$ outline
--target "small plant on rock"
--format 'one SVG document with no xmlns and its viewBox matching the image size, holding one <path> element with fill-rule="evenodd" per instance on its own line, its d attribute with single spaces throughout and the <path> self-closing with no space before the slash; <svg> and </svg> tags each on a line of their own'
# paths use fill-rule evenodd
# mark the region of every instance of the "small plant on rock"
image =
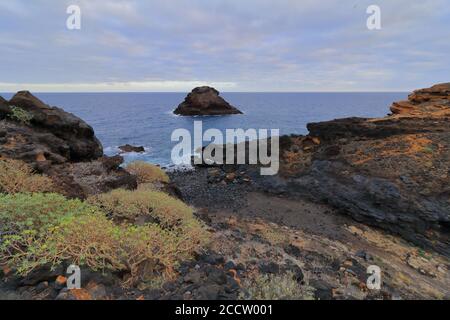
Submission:
<svg viewBox="0 0 450 320">
<path fill-rule="evenodd" d="M 33 120 L 33 115 L 27 111 L 19 107 L 13 106 L 11 106 L 11 113 L 9 116 L 12 120 L 17 121 L 24 124 L 29 125 L 30 125 L 32 118 Z"/>
</svg>

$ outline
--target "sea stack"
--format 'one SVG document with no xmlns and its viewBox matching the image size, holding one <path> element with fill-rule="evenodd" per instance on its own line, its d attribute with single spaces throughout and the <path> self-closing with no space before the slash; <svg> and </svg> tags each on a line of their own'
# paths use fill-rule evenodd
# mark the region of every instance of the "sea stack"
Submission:
<svg viewBox="0 0 450 320">
<path fill-rule="evenodd" d="M 241 114 L 243 113 L 231 105 L 221 97 L 219 95 L 219 91 L 211 87 L 205 86 L 201 87 L 198 87 L 192 90 L 184 100 L 173 113 L 182 116 L 200 116 L 223 115 Z"/>
</svg>

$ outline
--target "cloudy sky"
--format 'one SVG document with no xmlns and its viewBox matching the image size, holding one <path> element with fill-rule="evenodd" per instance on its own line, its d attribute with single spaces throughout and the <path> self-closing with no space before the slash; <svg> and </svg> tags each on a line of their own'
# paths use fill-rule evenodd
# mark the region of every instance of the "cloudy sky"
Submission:
<svg viewBox="0 0 450 320">
<path fill-rule="evenodd" d="M 222 91 L 407 91 L 450 80 L 450 4 L 448 0 L 203 0 L 18 0 L 0 0 L 0 92 L 10 92 L 24 89 L 42 91 L 187 91 L 196 85 L 207 84 L 215 86 Z M 382 29 L 370 31 L 366 26 L 367 6 L 375 4 L 381 8 Z M 68 5 L 78 5 L 81 9 L 81 30 L 67 30 L 66 25 Z"/>
</svg>

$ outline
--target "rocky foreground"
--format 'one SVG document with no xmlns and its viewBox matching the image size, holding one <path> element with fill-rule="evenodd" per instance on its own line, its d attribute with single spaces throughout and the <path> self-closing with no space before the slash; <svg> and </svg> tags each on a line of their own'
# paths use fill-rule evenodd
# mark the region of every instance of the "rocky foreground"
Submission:
<svg viewBox="0 0 450 320">
<path fill-rule="evenodd" d="M 22 277 L 5 264 L 0 271 L 0 298 L 9 299 L 262 299 L 450 299 L 449 248 L 450 191 L 449 187 L 450 139 L 450 83 L 414 92 L 407 102 L 394 103 L 391 115 L 380 119 L 353 118 L 310 124 L 308 136 L 281 137 L 281 167 L 279 175 L 272 177 L 260 177 L 258 168 L 251 166 L 201 166 L 190 172 L 174 172 L 170 174 L 171 183 L 165 178 L 161 180 L 163 190 L 193 206 L 196 216 L 204 222 L 211 238 L 207 247 L 197 251 L 193 258 L 169 268 L 172 277 L 135 283 L 131 286 L 122 285 L 129 277 L 129 272 L 94 271 L 83 266 L 83 290 L 69 290 L 65 288 L 65 263 L 51 270 L 44 266 Z M 84 199 L 119 188 L 134 190 L 139 183 L 139 189 L 134 197 L 161 186 L 142 184 L 142 177 L 134 171 L 121 169 L 122 157 L 104 158 L 101 146 L 90 127 L 82 120 L 57 108 L 48 106 L 27 92 L 19 92 L 10 102 L 0 98 L 0 159 L 21 159 L 54 182 L 58 192 L 68 197 Z M 382 290 L 369 290 L 366 285 L 367 275 L 366 270 L 369 265 L 378 265 L 382 271 Z M 149 221 L 147 216 L 137 216 L 135 224 Z M 117 196 L 109 205 L 114 207 L 123 199 Z M 139 267 L 144 277 L 147 264 Z"/>
</svg>

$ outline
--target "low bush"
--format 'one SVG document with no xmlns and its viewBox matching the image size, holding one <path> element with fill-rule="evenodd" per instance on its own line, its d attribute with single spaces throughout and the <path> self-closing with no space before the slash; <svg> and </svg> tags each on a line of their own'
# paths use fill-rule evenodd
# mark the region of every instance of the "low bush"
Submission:
<svg viewBox="0 0 450 320">
<path fill-rule="evenodd" d="M 11 106 L 11 113 L 9 116 L 12 120 L 16 121 L 29 125 L 32 119 L 33 119 L 33 115 L 27 111 L 19 107 L 13 106 Z"/>
<path fill-rule="evenodd" d="M 193 216 L 189 208 L 177 202 L 172 213 L 177 212 L 179 218 L 176 222 L 173 218 L 163 219 L 163 215 L 169 208 L 161 209 L 166 205 L 171 205 L 175 199 L 168 199 L 152 192 L 147 192 L 146 196 L 140 195 L 136 199 L 141 200 L 150 197 L 155 201 L 151 210 L 158 211 L 161 216 L 155 215 L 158 219 L 146 221 L 140 226 L 129 224 L 116 224 L 97 206 L 78 200 L 69 200 L 58 194 L 18 194 L 0 195 L 0 263 L 9 265 L 21 275 L 25 275 L 37 268 L 48 265 L 56 266 L 66 262 L 88 267 L 93 270 L 127 271 L 131 275 L 124 282 L 125 286 L 134 285 L 137 280 L 150 279 L 158 276 L 171 277 L 178 262 L 189 259 L 194 251 L 199 249 L 207 242 L 207 234 L 202 225 Z M 122 197 L 116 198 L 116 206 L 109 204 L 114 212 L 115 207 L 122 209 L 126 208 L 126 200 L 130 195 L 118 190 Z M 140 209 L 138 201 L 130 204 L 135 210 Z M 144 200 L 143 205 L 149 205 Z M 107 198 L 110 194 L 102 196 Z"/>
<path fill-rule="evenodd" d="M 38 193 L 28 194 L 10 194 L 6 195 L 0 194 L 0 229 L 3 234 L 19 234 L 24 231 L 31 230 L 41 233 L 50 227 L 58 224 L 62 218 L 69 216 L 79 216 L 87 212 L 95 212 L 97 209 L 79 200 L 68 200 L 61 195 L 55 194 L 48 194 Z"/>
<path fill-rule="evenodd" d="M 160 228 L 158 225 L 152 224 L 141 226 L 130 226 L 124 227 L 123 232 L 120 238 L 122 248 L 126 254 L 124 254 L 124 262 L 130 272 L 130 276 L 126 283 L 128 285 L 134 284 L 139 280 L 144 281 L 148 281 L 160 276 L 167 278 L 171 278 L 174 274 L 174 269 L 180 260 L 187 256 L 180 256 L 179 247 L 179 239 L 173 234 Z"/>
<path fill-rule="evenodd" d="M 142 219 L 159 224 L 166 229 L 175 230 L 190 225 L 195 225 L 200 223 L 194 217 L 192 209 L 181 201 L 170 196 L 162 192 L 143 189 L 133 191 L 121 189 L 117 189 L 107 193 L 94 196 L 89 198 L 88 202 L 101 208 L 113 218 L 119 222 L 125 220 L 130 222 L 134 222 L 138 219 Z"/>
<path fill-rule="evenodd" d="M 8 159 L 0 159 L 0 193 L 14 193 L 37 192 L 51 192 L 55 190 L 54 184 L 51 179 L 43 175 L 35 174 L 30 166 L 23 161 Z"/>
<path fill-rule="evenodd" d="M 104 217 L 97 208 L 77 200 L 68 200 L 61 195 L 36 193 L 29 194 L 0 195 L 0 261 L 12 265 L 21 274 L 26 274 L 40 265 L 62 261 L 64 257 L 61 252 L 48 245 L 54 235 L 54 231 L 59 229 L 68 221 L 77 221 L 94 214 Z M 68 249 L 72 245 L 69 239 L 60 243 Z M 84 236 L 82 229 L 78 236 Z M 51 260 L 48 255 L 53 255 Z"/>
<path fill-rule="evenodd" d="M 158 183 L 156 182 L 169 183 L 169 178 L 165 172 L 160 168 L 155 165 L 141 161 L 136 161 L 131 163 L 126 166 L 126 170 L 131 174 L 135 175 L 139 184 L 146 183 Z"/>
<path fill-rule="evenodd" d="M 314 297 L 314 292 L 312 287 L 301 285 L 297 282 L 293 273 L 289 272 L 281 275 L 272 275 L 258 274 L 255 278 L 244 281 L 243 286 L 247 292 L 247 294 L 242 294 L 240 298 L 251 300 L 312 300 Z"/>
</svg>

